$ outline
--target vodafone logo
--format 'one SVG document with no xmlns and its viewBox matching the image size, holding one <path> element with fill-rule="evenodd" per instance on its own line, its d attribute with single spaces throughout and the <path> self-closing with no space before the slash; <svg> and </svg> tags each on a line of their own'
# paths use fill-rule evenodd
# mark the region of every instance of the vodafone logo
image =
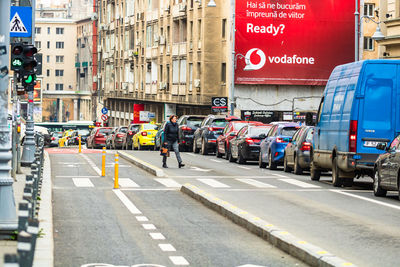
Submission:
<svg viewBox="0 0 400 267">
<path fill-rule="evenodd" d="M 252 48 L 246 53 L 245 60 L 246 65 L 244 69 L 244 70 L 248 71 L 253 70 L 258 70 L 262 68 L 265 65 L 266 61 L 266 56 L 264 52 L 261 49 L 257 48 Z M 260 62 L 257 64 L 253 64 L 251 61 L 251 57 L 253 53 L 256 53 L 260 58 Z"/>
</svg>

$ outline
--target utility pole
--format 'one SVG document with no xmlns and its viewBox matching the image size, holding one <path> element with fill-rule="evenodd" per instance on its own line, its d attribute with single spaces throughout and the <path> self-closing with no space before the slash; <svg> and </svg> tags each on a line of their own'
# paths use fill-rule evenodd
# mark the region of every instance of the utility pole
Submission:
<svg viewBox="0 0 400 267">
<path fill-rule="evenodd" d="M 10 42 L 9 36 L 10 0 L 1 0 L 0 3 L 0 81 L 0 232 L 4 232 L 8 233 L 17 229 L 17 219 L 15 203 L 13 191 L 13 180 L 10 175 L 10 168 L 9 163 L 12 157 L 11 150 L 10 126 L 8 124 L 8 100 L 7 96 L 9 77 L 8 78 L 9 66 L 9 46 Z"/>
</svg>

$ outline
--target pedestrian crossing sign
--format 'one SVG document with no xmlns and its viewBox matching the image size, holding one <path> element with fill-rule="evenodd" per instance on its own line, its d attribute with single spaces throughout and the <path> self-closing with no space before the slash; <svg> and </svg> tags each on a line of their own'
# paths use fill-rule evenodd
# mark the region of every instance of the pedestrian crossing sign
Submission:
<svg viewBox="0 0 400 267">
<path fill-rule="evenodd" d="M 31 7 L 19 6 L 11 6 L 10 13 L 10 37 L 31 37 L 32 35 L 32 9 Z"/>
</svg>

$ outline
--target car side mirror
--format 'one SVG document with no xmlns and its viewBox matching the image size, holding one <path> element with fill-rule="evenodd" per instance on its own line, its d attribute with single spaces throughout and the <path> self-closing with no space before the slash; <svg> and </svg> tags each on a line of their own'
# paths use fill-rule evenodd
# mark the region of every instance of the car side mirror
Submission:
<svg viewBox="0 0 400 267">
<path fill-rule="evenodd" d="M 386 143 L 380 142 L 382 143 L 378 143 L 376 147 L 378 150 L 386 150 L 387 146 L 386 148 Z"/>
<path fill-rule="evenodd" d="M 238 135 L 236 134 L 238 133 L 233 132 L 232 131 L 229 135 L 233 137 Z"/>
<path fill-rule="evenodd" d="M 265 139 L 266 137 L 266 135 L 264 134 L 260 134 L 259 137 L 261 139 Z"/>
</svg>

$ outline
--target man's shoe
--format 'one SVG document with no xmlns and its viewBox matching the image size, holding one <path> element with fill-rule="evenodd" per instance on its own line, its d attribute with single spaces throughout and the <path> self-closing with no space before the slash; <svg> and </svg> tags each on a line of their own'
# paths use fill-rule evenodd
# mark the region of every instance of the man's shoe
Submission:
<svg viewBox="0 0 400 267">
<path fill-rule="evenodd" d="M 179 163 L 179 168 L 181 168 L 185 166 L 185 164 L 181 163 Z"/>
<path fill-rule="evenodd" d="M 165 163 L 161 166 L 164 168 L 168 168 L 166 164 Z"/>
</svg>

